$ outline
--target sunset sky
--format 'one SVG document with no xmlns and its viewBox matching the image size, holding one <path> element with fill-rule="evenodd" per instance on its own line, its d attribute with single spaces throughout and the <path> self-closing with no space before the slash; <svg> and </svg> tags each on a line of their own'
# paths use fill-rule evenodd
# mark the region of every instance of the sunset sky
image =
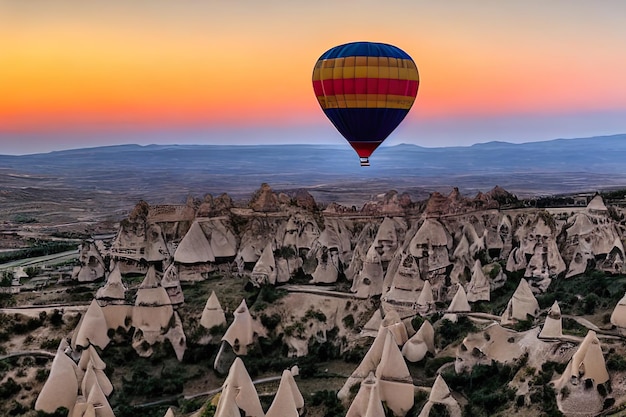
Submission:
<svg viewBox="0 0 626 417">
<path fill-rule="evenodd" d="M 0 154 L 34 153 L 60 149 L 128 143 L 161 144 L 345 143 L 320 110 L 311 86 L 312 67 L 320 55 L 335 44 L 365 40 L 395 44 L 413 57 L 421 74 L 418 97 L 406 120 L 385 144 L 412 143 L 428 147 L 470 144 L 495 140 L 520 142 L 626 133 L 626 2 L 621 0 L 452 1 L 386 0 L 359 1 L 219 0 L 0 0 Z"/>
</svg>

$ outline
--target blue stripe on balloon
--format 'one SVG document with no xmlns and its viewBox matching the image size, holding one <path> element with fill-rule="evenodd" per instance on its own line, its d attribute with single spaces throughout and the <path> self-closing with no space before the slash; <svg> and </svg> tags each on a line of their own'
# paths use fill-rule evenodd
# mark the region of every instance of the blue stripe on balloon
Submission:
<svg viewBox="0 0 626 417">
<path fill-rule="evenodd" d="M 320 60 L 352 56 L 392 57 L 394 58 L 411 59 L 411 57 L 405 52 L 399 48 L 389 44 L 368 42 L 355 42 L 337 46 L 329 50 L 319 58 Z"/>
<path fill-rule="evenodd" d="M 331 108 L 323 111 L 337 129 L 348 141 L 369 142 L 378 142 L 386 139 L 405 117 L 409 111 L 405 109 L 375 108 Z"/>
</svg>

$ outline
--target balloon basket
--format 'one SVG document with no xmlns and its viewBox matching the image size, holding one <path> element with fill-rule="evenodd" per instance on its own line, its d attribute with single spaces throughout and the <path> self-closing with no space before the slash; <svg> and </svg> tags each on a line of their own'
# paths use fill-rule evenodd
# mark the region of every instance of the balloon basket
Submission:
<svg viewBox="0 0 626 417">
<path fill-rule="evenodd" d="M 370 166 L 370 163 L 368 158 L 366 157 L 361 157 L 360 160 L 360 165 L 363 166 Z"/>
</svg>

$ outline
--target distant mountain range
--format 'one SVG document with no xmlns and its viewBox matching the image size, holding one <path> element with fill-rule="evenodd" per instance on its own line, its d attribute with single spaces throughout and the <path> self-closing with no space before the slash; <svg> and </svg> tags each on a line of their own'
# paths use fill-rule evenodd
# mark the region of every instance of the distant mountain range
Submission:
<svg viewBox="0 0 626 417">
<path fill-rule="evenodd" d="M 354 193 L 360 190 L 367 195 L 394 189 L 420 196 L 432 191 L 458 186 L 464 194 L 486 191 L 497 184 L 518 195 L 553 194 L 620 187 L 626 187 L 626 134 L 612 136 L 556 140 L 519 144 L 492 142 L 465 147 L 428 148 L 406 144 L 379 148 L 371 158 L 371 167 L 360 167 L 357 156 L 348 146 L 316 145 L 269 145 L 247 146 L 201 145 L 128 145 L 88 148 L 18 156 L 0 155 L 0 189 L 24 187 L 53 189 L 57 188 L 131 194 L 154 201 L 181 199 L 190 194 L 199 197 L 206 193 L 218 194 L 224 192 L 244 198 L 266 181 L 275 190 L 309 188 L 316 197 L 326 200 L 341 198 L 342 193 Z"/>
</svg>

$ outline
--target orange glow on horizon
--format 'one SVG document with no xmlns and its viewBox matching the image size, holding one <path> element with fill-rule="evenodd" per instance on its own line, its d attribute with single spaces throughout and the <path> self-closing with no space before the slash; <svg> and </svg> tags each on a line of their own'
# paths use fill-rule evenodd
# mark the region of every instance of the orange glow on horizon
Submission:
<svg viewBox="0 0 626 417">
<path fill-rule="evenodd" d="M 156 127 L 268 124 L 326 121 L 313 94 L 311 83 L 312 66 L 325 50 L 339 43 L 360 40 L 382 41 L 399 45 L 415 59 L 420 73 L 420 88 L 409 118 L 438 118 L 446 116 L 502 115 L 626 109 L 623 54 L 613 53 L 624 44 L 609 29 L 614 27 L 604 20 L 595 24 L 598 39 L 591 39 L 593 34 L 580 32 L 577 24 L 551 30 L 560 22 L 536 16 L 520 5 L 517 13 L 506 13 L 494 18 L 492 7 L 469 6 L 464 14 L 458 7 L 436 5 L 419 7 L 408 1 L 398 2 L 411 12 L 397 14 L 378 6 L 365 6 L 359 17 L 346 22 L 342 12 L 347 5 L 290 5 L 272 2 L 262 5 L 215 5 L 183 1 L 185 7 L 177 7 L 163 1 L 127 3 L 95 1 L 87 5 L 65 0 L 54 6 L 35 0 L 31 9 L 16 0 L 8 0 L 0 18 L 0 131 L 21 131 L 72 128 Z M 527 27 L 516 23 L 520 18 L 537 26 Z M 381 21 L 381 13 L 390 15 Z"/>
</svg>

